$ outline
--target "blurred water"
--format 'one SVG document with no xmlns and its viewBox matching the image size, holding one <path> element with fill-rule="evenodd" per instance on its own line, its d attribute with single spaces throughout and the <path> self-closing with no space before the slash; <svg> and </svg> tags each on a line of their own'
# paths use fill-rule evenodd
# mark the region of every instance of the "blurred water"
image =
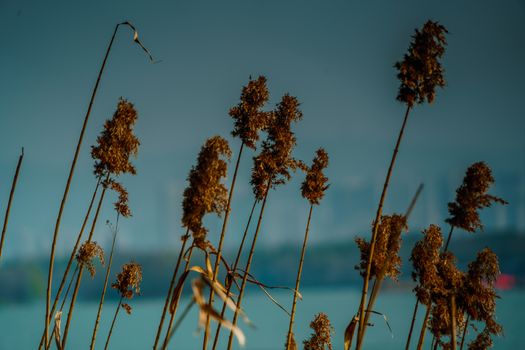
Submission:
<svg viewBox="0 0 525 350">
<path fill-rule="evenodd" d="M 355 289 L 309 289 L 302 291 L 303 301 L 299 303 L 295 331 L 298 344 L 310 334 L 309 323 L 315 314 L 322 311 L 328 315 L 335 328 L 335 334 L 333 339 L 334 349 L 342 349 L 344 329 L 356 310 L 359 299 L 359 292 Z M 387 315 L 394 334 L 393 339 L 380 315 L 373 319 L 374 327 L 369 328 L 365 345 L 365 349 L 402 349 L 404 345 L 415 300 L 411 294 L 406 292 L 389 292 L 381 295 L 375 309 Z M 252 329 L 241 323 L 247 337 L 246 349 L 253 350 L 260 349 L 270 350 L 283 348 L 288 324 L 287 315 L 271 302 L 261 293 L 254 291 L 245 297 L 245 310 L 257 328 Z M 162 306 L 162 300 L 149 300 L 141 301 L 139 297 L 132 300 L 133 312 L 130 316 L 120 311 L 110 344 L 110 349 L 151 349 Z M 42 304 L 12 304 L 0 303 L 0 349 L 35 349 L 42 331 L 42 322 L 44 308 Z M 498 320 L 505 328 L 505 337 L 496 340 L 494 349 L 514 349 L 525 348 L 525 340 L 521 334 L 522 330 L 519 307 L 525 300 L 525 291 L 502 292 L 502 299 L 498 301 Z M 68 340 L 68 349 L 84 349 L 88 348 L 94 323 L 97 303 L 77 303 Z M 170 349 L 199 349 L 202 345 L 202 332 L 197 332 L 197 310 L 192 310 L 176 334 L 171 345 Z M 97 348 L 103 348 L 116 303 L 110 302 L 105 305 L 98 336 Z M 273 294 L 285 306 L 291 305 L 291 297 L 289 293 L 277 292 Z M 184 299 L 181 303 L 182 308 L 187 304 L 188 299 Z"/>
</svg>

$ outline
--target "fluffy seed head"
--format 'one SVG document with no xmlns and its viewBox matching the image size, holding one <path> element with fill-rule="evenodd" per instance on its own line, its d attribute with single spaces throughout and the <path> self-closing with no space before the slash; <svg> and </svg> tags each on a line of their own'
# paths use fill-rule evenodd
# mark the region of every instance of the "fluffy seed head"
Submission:
<svg viewBox="0 0 525 350">
<path fill-rule="evenodd" d="M 118 194 L 118 200 L 114 203 L 114 207 L 118 214 L 124 217 L 128 217 L 132 216 L 131 210 L 128 205 L 128 193 L 124 186 L 120 183 L 114 180 L 109 179 L 106 185 L 113 190 Z"/>
<path fill-rule="evenodd" d="M 332 350 L 331 335 L 334 331 L 334 330 L 327 315 L 323 313 L 320 313 L 315 316 L 314 320 L 310 324 L 310 328 L 314 331 L 311 335 L 309 339 L 303 341 L 304 350 Z"/>
<path fill-rule="evenodd" d="M 426 100 L 428 103 L 432 103 L 435 97 L 435 86 L 444 87 L 445 83 L 443 75 L 443 69 L 439 60 L 444 55 L 446 43 L 445 34 L 448 33 L 445 27 L 436 22 L 427 21 L 420 31 L 417 29 L 409 48 L 402 61 L 396 63 L 395 67 L 398 71 L 397 76 L 401 83 L 398 94 L 397 99 L 411 107 L 417 103 L 422 103 Z"/>
<path fill-rule="evenodd" d="M 306 178 L 301 186 L 302 196 L 308 200 L 312 204 L 319 205 L 320 201 L 323 197 L 326 190 L 330 186 L 326 184 L 328 180 L 323 171 L 328 165 L 329 160 L 328 155 L 324 149 L 320 147 L 317 151 L 311 167 L 308 167 Z"/>
<path fill-rule="evenodd" d="M 122 271 L 118 273 L 116 282 L 111 285 L 112 288 L 117 289 L 121 297 L 128 299 L 132 299 L 134 295 L 140 294 L 140 284 L 142 280 L 142 268 L 140 264 L 133 262 L 122 265 Z M 121 304 L 128 314 L 130 314 L 132 310 L 128 304 Z"/>
<path fill-rule="evenodd" d="M 103 266 L 105 262 L 104 257 L 104 252 L 102 248 L 96 242 L 92 241 L 87 241 L 82 244 L 77 253 L 76 258 L 77 262 L 87 268 L 92 278 L 93 278 L 96 272 L 93 260 L 97 256 Z"/>
</svg>

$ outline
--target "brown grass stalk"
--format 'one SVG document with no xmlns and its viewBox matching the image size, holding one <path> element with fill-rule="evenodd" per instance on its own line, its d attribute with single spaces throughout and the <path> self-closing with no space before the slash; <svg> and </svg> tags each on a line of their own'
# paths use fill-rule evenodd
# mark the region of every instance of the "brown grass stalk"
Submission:
<svg viewBox="0 0 525 350">
<path fill-rule="evenodd" d="M 423 346 L 424 341 L 427 328 L 427 324 L 431 309 L 431 305 L 427 305 L 426 308 L 425 315 L 423 320 L 422 327 L 420 333 L 419 339 L 418 341 L 417 350 L 421 350 Z"/>
<path fill-rule="evenodd" d="M 236 305 L 236 310 L 235 310 L 232 322 L 233 326 L 236 326 L 240 308 L 241 308 L 244 292 L 246 287 L 247 279 L 251 266 L 253 256 L 258 236 L 260 229 L 269 191 L 270 192 L 273 175 L 270 175 L 268 179 L 265 192 L 260 211 L 258 219 L 257 225 L 248 257 L 247 263 L 245 268 L 243 278 Z M 234 335 L 233 331 L 230 331 L 227 350 L 231 350 L 233 343 L 233 339 Z"/>
<path fill-rule="evenodd" d="M 450 345 L 452 350 L 456 350 L 457 348 L 457 342 L 456 313 L 457 311 L 456 306 L 456 302 L 454 294 L 452 294 L 450 298 L 450 302 L 449 304 L 451 317 L 450 328 L 451 326 Z"/>
<path fill-rule="evenodd" d="M 24 155 L 24 150 L 22 147 L 21 153 L 19 157 L 12 183 L 9 197 L 8 202 L 6 209 L 2 231 L 0 241 L 0 259 L 1 259 L 3 248 L 6 233 L 7 229 L 9 216 L 12 202 L 17 183 L 20 170 Z"/>
<path fill-rule="evenodd" d="M 54 313 L 67 278 L 69 272 L 77 251 L 86 225 L 88 221 L 101 181 L 99 177 L 85 216 L 80 230 L 77 236 L 77 241 L 76 239 L 75 245 L 72 251 L 65 270 L 63 274 L 61 282 L 57 292 L 56 293 L 53 304 L 51 308 L 50 315 L 48 322 L 51 322 L 51 318 Z M 38 350 L 42 349 L 43 344 L 45 336 L 45 331 L 44 331 L 41 338 Z M 70 283 L 64 297 L 64 302 L 69 292 Z M 50 337 L 48 344 L 53 340 Z M 77 267 L 73 275 L 74 276 L 76 272 Z M 62 310 L 63 304 L 62 302 L 62 306 L 60 310 Z M 49 344 L 46 348 L 49 348 Z"/>
<path fill-rule="evenodd" d="M 444 248 L 444 252 L 447 252 L 448 251 L 448 247 L 454 230 L 454 226 L 451 225 L 450 229 L 446 243 L 445 247 Z"/>
<path fill-rule="evenodd" d="M 104 350 L 107 350 L 112 333 L 120 308 L 122 303 L 123 297 L 121 296 L 119 300 L 119 302 L 116 308 L 114 316 L 111 324 L 107 338 L 105 345 Z"/>
<path fill-rule="evenodd" d="M 236 164 L 228 197 L 225 216 L 223 222 L 221 233 L 217 250 L 217 254 L 216 258 L 213 272 L 212 281 L 215 282 L 218 275 L 222 252 L 224 238 L 226 231 L 228 223 L 229 216 L 231 211 L 231 202 L 235 187 L 236 180 L 239 166 L 244 146 L 244 142 L 242 142 L 240 148 L 239 153 L 237 157 Z M 206 320 L 203 343 L 203 350 L 206 350 L 208 341 L 209 333 L 210 318 L 208 314 Z M 210 288 L 209 302 L 208 302 L 211 307 L 213 307 L 214 297 L 214 292 L 213 288 Z"/>
<path fill-rule="evenodd" d="M 413 315 L 411 321 L 411 323 L 407 340 L 405 348 L 405 350 L 408 350 L 410 345 L 411 337 L 413 332 L 413 328 L 415 323 L 415 321 L 417 314 L 419 304 L 419 300 L 420 299 L 416 298 L 416 303 L 414 307 Z"/>
<path fill-rule="evenodd" d="M 118 232 L 119 214 L 118 212 L 116 221 L 115 230 L 113 238 L 112 243 L 109 260 L 106 271 L 105 279 L 98 308 L 95 324 L 91 341 L 90 349 L 93 350 L 95 346 L 96 338 L 97 333 L 103 306 L 108 284 L 110 272 L 111 270 L 115 244 Z"/>
<path fill-rule="evenodd" d="M 243 235 L 234 263 L 231 269 L 231 275 L 227 275 L 226 279 L 230 278 L 230 282 L 226 284 L 227 292 L 226 290 L 226 295 L 230 295 L 231 288 L 234 285 L 235 275 L 240 259 L 249 228 L 256 205 L 258 203 L 257 200 L 254 200 L 246 226 Z M 220 335 L 221 323 L 218 323 L 212 349 L 215 350 L 217 346 Z M 221 311 L 220 317 L 223 318 L 226 311 L 227 305 L 224 301 Z"/>
<path fill-rule="evenodd" d="M 160 338 L 160 334 L 161 334 L 166 313 L 170 302 L 173 289 L 175 285 L 176 279 L 182 258 L 184 254 L 186 245 L 189 238 L 189 227 L 185 233 L 179 254 L 177 260 L 172 277 L 170 283 L 165 302 L 159 323 L 153 347 L 154 350 L 158 349 L 157 348 L 158 342 Z"/>
<path fill-rule="evenodd" d="M 467 317 L 463 331 L 462 336 L 461 342 L 460 345 L 460 350 L 462 350 L 464 345 L 465 340 L 468 326 L 470 321 L 470 316 L 467 312 Z"/>
<path fill-rule="evenodd" d="M 305 233 L 304 239 L 302 247 L 301 254 L 297 276 L 296 280 L 295 289 L 292 306 L 291 312 L 288 332 L 287 337 L 286 349 L 289 350 L 291 349 L 293 330 L 294 321 L 296 309 L 298 295 L 301 278 L 306 248 L 308 237 L 309 229 L 313 208 L 313 203 L 310 206 Z"/>
</svg>

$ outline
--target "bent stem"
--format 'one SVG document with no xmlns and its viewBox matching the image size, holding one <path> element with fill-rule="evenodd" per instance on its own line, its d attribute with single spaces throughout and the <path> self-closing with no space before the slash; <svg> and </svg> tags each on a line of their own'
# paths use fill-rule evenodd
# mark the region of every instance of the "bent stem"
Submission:
<svg viewBox="0 0 525 350">
<path fill-rule="evenodd" d="M 104 301 L 108 283 L 110 272 L 112 265 L 113 256 L 114 252 L 115 244 L 118 232 L 118 225 L 119 221 L 120 213 L 117 213 L 117 216 L 115 230 L 112 242 L 111 250 L 108 265 L 106 271 L 105 280 L 98 308 L 95 324 L 92 337 L 90 348 L 92 350 L 94 349 L 99 323 Z"/>
<path fill-rule="evenodd" d="M 4 242 L 5 237 L 7 228 L 10 211 L 12 202 L 18 179 L 19 173 L 23 159 L 24 155 L 24 149 L 22 148 L 21 154 L 20 154 L 15 172 L 12 183 L 10 193 L 4 219 L 4 221 L 0 241 L 0 259 L 1 259 Z"/>
<path fill-rule="evenodd" d="M 253 256 L 258 236 L 260 229 L 269 191 L 270 191 L 271 183 L 273 178 L 273 174 L 269 178 L 260 211 L 256 228 L 248 258 L 246 266 L 244 270 L 245 271 L 240 289 L 232 322 L 232 326 L 236 326 L 240 308 L 241 308 L 244 292 L 246 287 L 247 279 L 251 266 Z M 233 338 L 234 334 L 233 331 L 230 331 L 227 350 L 231 350 L 233 343 Z"/>
<path fill-rule="evenodd" d="M 360 350 L 362 345 L 362 330 L 365 326 L 363 314 L 364 315 L 369 283 L 371 268 L 378 231 L 379 222 L 382 214 L 382 210 L 388 187 L 397 156 L 408 118 L 411 107 L 407 106 L 402 126 L 399 132 L 395 147 L 384 184 L 374 222 L 372 238 L 370 244 L 370 249 L 367 264 L 366 272 L 364 280 L 358 315 L 359 319 L 358 328 L 358 335 L 355 349 Z"/>
<path fill-rule="evenodd" d="M 308 218 L 305 233 L 304 239 L 302 247 L 300 261 L 296 280 L 295 289 L 293 300 L 288 332 L 287 338 L 286 349 L 290 350 L 292 339 L 294 320 L 298 295 L 302 272 L 306 248 L 308 237 L 309 229 L 313 208 L 313 203 L 310 206 Z"/>
<path fill-rule="evenodd" d="M 163 324 L 167 310 L 171 297 L 172 292 L 175 284 L 177 274 L 180 266 L 181 260 L 184 254 L 186 244 L 189 238 L 188 233 L 189 235 L 189 229 L 187 229 L 183 239 L 183 241 L 174 270 L 170 283 L 168 291 L 158 327 L 154 344 L 152 349 L 156 350 L 162 329 Z"/>
<path fill-rule="evenodd" d="M 235 278 L 235 274 L 238 266 L 244 245 L 250 225 L 255 208 L 258 200 L 254 200 L 248 220 L 245 228 L 241 242 L 239 246 L 235 261 L 231 269 L 230 274 L 226 276 L 226 282 L 230 277 L 230 282 L 226 284 L 227 292 L 226 290 L 226 295 L 229 296 L 232 287 L 234 283 Z M 217 325 L 216 332 L 212 349 L 215 350 L 217 345 L 220 334 L 221 326 L 220 321 Z M 226 302 L 223 302 L 223 304 L 220 315 L 223 320 L 224 316 L 227 306 Z"/>
<path fill-rule="evenodd" d="M 228 198 L 225 216 L 223 222 L 220 238 L 218 246 L 216 259 L 214 268 L 213 273 L 212 280 L 213 284 L 216 280 L 219 270 L 220 263 L 224 238 L 226 231 L 229 217 L 231 210 L 231 202 L 235 186 L 239 165 L 243 150 L 244 146 L 244 142 L 242 142 L 240 148 L 236 163 Z M 206 350 L 208 341 L 209 334 L 209 330 L 210 318 L 207 314 L 206 320 L 203 343 L 203 350 Z M 211 307 L 213 306 L 214 296 L 214 292 L 213 288 L 210 288 L 210 293 L 208 302 Z"/>
<path fill-rule="evenodd" d="M 117 317 L 121 306 L 123 297 L 121 296 L 114 315 L 109 331 L 107 339 L 105 345 L 104 350 L 107 350 L 112 333 Z"/>
</svg>

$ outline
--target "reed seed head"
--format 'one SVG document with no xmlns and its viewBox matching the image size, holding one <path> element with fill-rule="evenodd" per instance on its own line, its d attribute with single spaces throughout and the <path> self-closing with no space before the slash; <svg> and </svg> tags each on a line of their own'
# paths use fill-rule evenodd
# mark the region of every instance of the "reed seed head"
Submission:
<svg viewBox="0 0 525 350">
<path fill-rule="evenodd" d="M 118 214 L 124 217 L 128 217 L 132 216 L 132 214 L 128 204 L 128 193 L 124 186 L 120 183 L 110 178 L 105 185 L 115 191 L 118 195 L 118 200 L 114 203 L 114 207 Z"/>
<path fill-rule="evenodd" d="M 401 83 L 398 94 L 397 99 L 411 107 L 417 103 L 422 103 L 426 100 L 428 103 L 432 103 L 435 97 L 435 86 L 444 87 L 445 81 L 443 74 L 443 69 L 439 60 L 443 55 L 445 51 L 446 41 L 445 36 L 448 32 L 444 26 L 429 20 L 424 25 L 420 30 L 417 29 L 409 48 L 402 61 L 396 63 L 395 67 L 398 71 L 397 76 Z"/>
<path fill-rule="evenodd" d="M 137 137 L 133 133 L 133 128 L 137 118 L 137 113 L 132 103 L 126 100 L 121 98 L 118 103 L 117 108 L 111 120 L 106 120 L 103 131 L 97 139 L 98 146 L 92 146 L 91 154 L 93 159 L 95 159 L 94 171 L 97 176 L 113 175 L 117 176 L 123 173 L 127 173 L 136 174 L 136 169 L 130 161 L 130 156 L 136 156 L 138 151 L 138 147 L 140 143 Z"/>
<path fill-rule="evenodd" d="M 227 141 L 219 136 L 215 136 L 208 139 L 202 147 L 197 160 L 197 165 L 192 168 L 188 176 L 189 185 L 185 190 L 183 194 L 183 213 L 182 222 L 183 226 L 190 229 L 197 244 L 204 243 L 206 240 L 207 229 L 203 227 L 202 221 L 205 214 L 214 212 L 220 216 L 226 209 L 227 205 L 228 189 L 220 182 L 227 174 L 227 162 L 222 158 L 230 159 L 231 155 L 231 151 Z"/>
<path fill-rule="evenodd" d="M 142 268 L 140 264 L 133 262 L 122 265 L 122 271 L 117 274 L 117 280 L 111 286 L 112 288 L 117 289 L 122 298 L 132 299 L 134 295 L 140 294 L 140 286 L 142 279 Z M 129 315 L 131 313 L 132 309 L 130 305 L 124 303 L 122 306 L 126 311 Z"/>
<path fill-rule="evenodd" d="M 320 201 L 324 197 L 324 192 L 328 189 L 329 185 L 326 184 L 328 180 L 323 171 L 328 165 L 329 158 L 327 153 L 322 147 L 316 151 L 316 155 L 314 159 L 311 167 L 308 167 L 306 177 L 301 187 L 302 195 L 305 198 L 313 205 L 319 205 Z"/>
<path fill-rule="evenodd" d="M 334 331 L 330 321 L 325 313 L 320 313 L 315 316 L 314 320 L 310 324 L 310 328 L 314 331 L 311 335 L 309 339 L 303 341 L 304 350 L 332 350 L 331 335 Z"/>
<path fill-rule="evenodd" d="M 95 276 L 96 271 L 93 260 L 97 257 L 102 265 L 105 265 L 104 253 L 103 249 L 95 241 L 85 241 L 81 246 L 78 251 L 76 255 L 76 259 L 78 263 L 86 267 L 88 270 L 92 278 Z"/>
<path fill-rule="evenodd" d="M 251 183 L 256 200 L 261 200 L 264 196 L 267 190 L 268 182 L 271 188 L 281 184 L 283 184 L 291 178 L 290 170 L 294 170 L 303 165 L 292 157 L 292 151 L 296 144 L 296 139 L 291 129 L 292 122 L 299 121 L 302 117 L 302 113 L 299 109 L 299 102 L 295 97 L 285 94 L 270 117 L 269 123 L 265 129 L 268 135 L 267 139 L 263 142 L 261 153 L 254 158 L 254 163 L 252 171 Z"/>
<path fill-rule="evenodd" d="M 478 162 L 473 164 L 468 168 L 462 184 L 456 191 L 456 198 L 455 202 L 450 202 L 448 205 L 449 214 L 452 216 L 445 221 L 451 225 L 461 228 L 470 233 L 483 228 L 478 211 L 486 207 L 490 207 L 493 202 L 507 205 L 506 201 L 498 197 L 486 193 L 494 181 L 490 167 L 483 162 Z"/>
<path fill-rule="evenodd" d="M 269 114 L 260 110 L 269 99 L 269 93 L 266 84 L 266 77 L 260 76 L 254 80 L 250 79 L 247 86 L 243 87 L 239 104 L 229 110 L 229 114 L 234 120 L 234 129 L 231 134 L 235 137 L 239 137 L 246 146 L 255 149 L 257 141 L 259 140 L 259 131 L 263 129 L 267 126 Z"/>
<path fill-rule="evenodd" d="M 407 230 L 406 218 L 402 215 L 395 214 L 382 216 L 378 228 L 377 237 L 375 246 L 373 259 L 371 264 L 370 277 L 375 277 L 381 279 L 388 276 L 397 281 L 397 279 L 400 273 L 401 259 L 399 256 L 399 251 L 401 243 L 401 234 L 403 230 Z M 357 237 L 355 241 L 361 253 L 361 263 L 354 268 L 360 271 L 361 276 L 365 277 L 370 251 L 370 243 L 362 238 Z"/>
</svg>

